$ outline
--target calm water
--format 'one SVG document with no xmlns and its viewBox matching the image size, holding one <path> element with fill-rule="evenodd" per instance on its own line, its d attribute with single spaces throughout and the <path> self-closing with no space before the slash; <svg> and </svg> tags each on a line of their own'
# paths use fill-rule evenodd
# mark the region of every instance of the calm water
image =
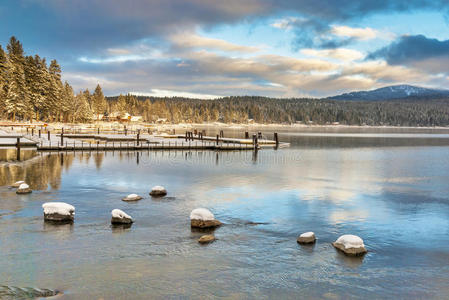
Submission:
<svg viewBox="0 0 449 300">
<path fill-rule="evenodd" d="M 449 131 L 300 129 L 301 131 L 285 131 L 280 134 L 282 140 L 292 143 L 290 148 L 277 150 L 265 149 L 255 154 L 251 152 L 153 152 L 61 153 L 45 154 L 21 165 L 8 163 L 0 166 L 0 286 L 37 287 L 63 290 L 65 299 L 224 298 L 228 299 L 301 298 L 339 299 L 354 298 L 449 298 Z M 189 212 L 196 207 L 208 207 L 225 225 L 215 231 L 218 241 L 202 247 L 196 240 L 204 233 L 190 231 Z M 48 201 L 64 201 L 76 206 L 75 224 L 56 226 L 43 223 L 41 204 Z M 339 235 L 348 233 L 363 237 L 369 253 L 363 258 L 348 258 L 335 251 L 331 244 Z M 111 228 L 110 211 L 115 208 L 121 208 L 137 220 L 130 229 Z M 31 195 L 17 195 L 7 186 L 17 180 L 26 180 L 34 190 Z M 318 238 L 317 245 L 305 247 L 296 243 L 297 234 L 313 230 Z M 164 185 L 169 192 L 168 198 L 152 199 L 147 194 L 153 185 Z M 146 198 L 136 203 L 125 203 L 119 199 L 130 193 L 138 193 Z M 227 132 L 226 136 L 242 134 L 240 130 Z"/>
</svg>

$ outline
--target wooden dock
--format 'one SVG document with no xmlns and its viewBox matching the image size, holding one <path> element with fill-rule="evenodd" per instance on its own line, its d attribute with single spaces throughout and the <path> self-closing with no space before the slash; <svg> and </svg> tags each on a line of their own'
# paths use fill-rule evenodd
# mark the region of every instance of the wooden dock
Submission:
<svg viewBox="0 0 449 300">
<path fill-rule="evenodd" d="M 222 132 L 215 137 L 202 135 L 203 133 L 186 132 L 185 135 L 173 134 L 155 134 L 148 132 L 142 135 L 140 130 L 132 132 L 101 132 L 71 132 L 63 129 L 58 132 L 52 133 L 49 131 L 42 132 L 41 130 L 31 132 L 27 129 L 28 134 L 24 133 L 10 132 L 3 130 L 0 131 L 0 146 L 5 147 L 15 147 L 19 149 L 27 147 L 35 148 L 42 151 L 94 151 L 149 150 L 203 150 L 226 151 L 242 151 L 257 150 L 263 148 L 271 148 L 288 147 L 289 143 L 281 143 L 277 140 L 273 140 L 263 139 L 259 132 L 259 138 L 254 134 L 252 139 L 225 138 Z"/>
</svg>

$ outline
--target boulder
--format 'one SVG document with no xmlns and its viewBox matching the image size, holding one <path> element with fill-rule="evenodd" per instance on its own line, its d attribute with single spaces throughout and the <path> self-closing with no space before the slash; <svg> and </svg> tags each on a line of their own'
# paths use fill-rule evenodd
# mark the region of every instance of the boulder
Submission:
<svg viewBox="0 0 449 300">
<path fill-rule="evenodd" d="M 119 209 L 115 209 L 111 211 L 112 218 L 111 219 L 111 224 L 129 224 L 133 223 L 133 218 L 121 210 Z"/>
<path fill-rule="evenodd" d="M 214 218 L 214 216 L 208 209 L 202 208 L 197 208 L 192 211 L 190 215 L 191 225 L 191 227 L 198 228 L 208 228 L 217 227 L 221 225 L 222 223 Z"/>
<path fill-rule="evenodd" d="M 32 192 L 32 191 L 28 185 L 29 184 L 23 183 L 21 184 L 20 184 L 16 191 L 17 194 L 27 194 Z"/>
<path fill-rule="evenodd" d="M 314 233 L 312 232 L 305 232 L 307 233 L 303 233 L 297 238 L 297 242 L 300 244 L 312 244 L 316 242 L 316 238 Z"/>
<path fill-rule="evenodd" d="M 47 202 L 42 205 L 44 212 L 44 220 L 46 221 L 63 222 L 73 222 L 75 213 L 75 209 L 73 206 L 66 203 L 60 202 Z"/>
<path fill-rule="evenodd" d="M 159 197 L 167 195 L 167 192 L 165 188 L 161 186 L 154 186 L 149 194 L 154 197 Z"/>
<path fill-rule="evenodd" d="M 142 199 L 142 197 L 136 194 L 130 194 L 121 200 L 126 201 L 137 201 Z"/>
<path fill-rule="evenodd" d="M 24 181 L 18 181 L 11 185 L 12 188 L 17 188 L 22 184 L 26 182 Z"/>
<path fill-rule="evenodd" d="M 363 255 L 368 252 L 367 251 L 364 244 L 363 240 L 359 237 L 354 235 L 342 235 L 333 243 L 332 244 L 335 248 L 341 251 L 345 254 L 349 256 L 358 256 Z"/>
<path fill-rule="evenodd" d="M 204 244 L 209 243 L 215 241 L 215 236 L 213 235 L 205 235 L 201 236 L 198 240 L 198 241 L 200 244 Z"/>
</svg>

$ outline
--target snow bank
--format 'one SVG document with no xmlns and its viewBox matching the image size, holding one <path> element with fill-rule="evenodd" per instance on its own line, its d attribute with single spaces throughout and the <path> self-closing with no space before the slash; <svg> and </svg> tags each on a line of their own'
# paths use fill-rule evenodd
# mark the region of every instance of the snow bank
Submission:
<svg viewBox="0 0 449 300">
<path fill-rule="evenodd" d="M 208 221 L 215 220 L 213 213 L 208 210 L 209 209 L 202 208 L 198 208 L 191 211 L 190 218 L 192 220 L 197 220 Z"/>
<path fill-rule="evenodd" d="M 71 205 L 66 203 L 60 202 L 47 202 L 42 205 L 42 206 L 44 210 L 44 214 L 56 214 L 70 216 L 75 214 L 75 210 L 74 206 Z"/>
<path fill-rule="evenodd" d="M 345 254 L 350 255 L 356 256 L 357 255 L 362 255 L 366 253 L 367 251 L 364 244 L 363 240 L 359 237 L 354 235 L 341 235 L 333 244 L 333 246 L 338 249 L 344 252 Z"/>
</svg>

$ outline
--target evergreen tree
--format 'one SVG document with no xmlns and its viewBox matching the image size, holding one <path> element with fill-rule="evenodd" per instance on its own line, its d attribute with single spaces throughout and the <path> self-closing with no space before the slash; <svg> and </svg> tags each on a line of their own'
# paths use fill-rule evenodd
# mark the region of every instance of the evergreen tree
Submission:
<svg viewBox="0 0 449 300">
<path fill-rule="evenodd" d="M 92 96 L 92 108 L 93 112 L 97 115 L 97 120 L 100 120 L 99 116 L 105 112 L 106 108 L 106 100 L 104 96 L 101 88 L 99 84 L 97 84 L 96 88 Z"/>
</svg>

